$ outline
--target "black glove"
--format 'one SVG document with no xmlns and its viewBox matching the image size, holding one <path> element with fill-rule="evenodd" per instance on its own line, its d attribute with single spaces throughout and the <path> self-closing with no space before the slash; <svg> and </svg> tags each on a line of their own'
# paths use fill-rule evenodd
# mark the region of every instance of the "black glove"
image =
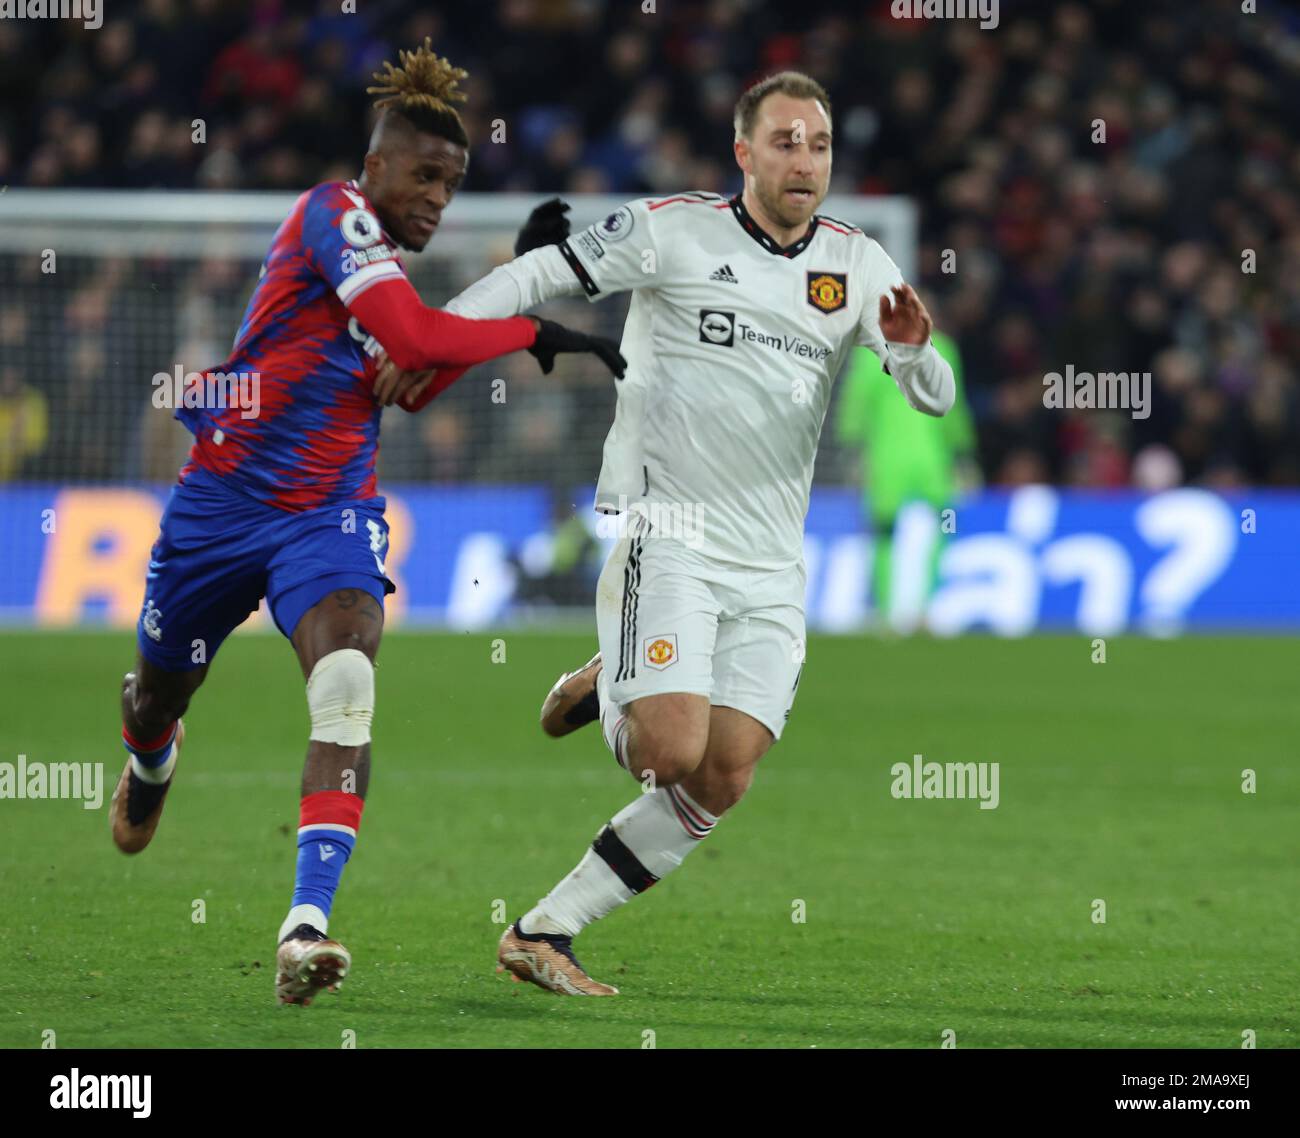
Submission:
<svg viewBox="0 0 1300 1138">
<path fill-rule="evenodd" d="M 590 352 L 598 356 L 618 379 L 623 379 L 626 368 L 626 361 L 612 340 L 575 331 L 552 321 L 535 317 L 540 325 L 535 342 L 527 350 L 537 358 L 545 375 L 553 370 L 555 356 L 562 352 Z"/>
<path fill-rule="evenodd" d="M 570 234 L 570 221 L 565 215 L 572 207 L 557 197 L 551 199 L 535 208 L 519 232 L 514 248 L 517 257 L 533 249 L 564 242 Z"/>
</svg>

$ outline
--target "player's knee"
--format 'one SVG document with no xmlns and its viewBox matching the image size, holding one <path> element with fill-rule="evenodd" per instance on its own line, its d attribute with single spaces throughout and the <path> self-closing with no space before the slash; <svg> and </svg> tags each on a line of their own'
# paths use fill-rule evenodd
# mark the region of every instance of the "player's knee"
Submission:
<svg viewBox="0 0 1300 1138">
<path fill-rule="evenodd" d="M 165 724 L 180 718 L 187 709 L 195 686 L 184 683 L 164 680 L 146 675 L 138 676 L 134 673 L 127 673 L 123 680 L 122 697 L 124 717 L 133 718 L 137 724 Z"/>
<path fill-rule="evenodd" d="M 358 648 L 344 647 L 324 655 L 314 666 L 307 682 L 307 698 L 311 721 L 310 740 L 352 747 L 369 743 L 375 696 L 374 669 L 369 657 Z"/>
<path fill-rule="evenodd" d="M 368 631 L 349 630 L 342 632 L 338 632 L 333 635 L 330 642 L 330 651 L 335 652 L 347 650 L 358 650 L 372 661 L 378 646 L 377 636 Z"/>
</svg>

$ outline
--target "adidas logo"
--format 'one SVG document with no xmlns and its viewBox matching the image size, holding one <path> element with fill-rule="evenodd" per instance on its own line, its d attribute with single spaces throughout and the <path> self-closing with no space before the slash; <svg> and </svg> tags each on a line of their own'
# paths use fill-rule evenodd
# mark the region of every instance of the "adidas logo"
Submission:
<svg viewBox="0 0 1300 1138">
<path fill-rule="evenodd" d="M 729 265 L 724 265 L 716 270 L 710 275 L 709 280 L 720 281 L 728 283 L 739 283 L 737 278 L 733 273 Z"/>
</svg>

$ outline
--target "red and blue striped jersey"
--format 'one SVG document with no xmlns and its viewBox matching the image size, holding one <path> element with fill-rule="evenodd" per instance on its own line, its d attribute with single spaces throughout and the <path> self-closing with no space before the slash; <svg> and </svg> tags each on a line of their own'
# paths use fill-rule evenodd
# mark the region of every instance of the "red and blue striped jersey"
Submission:
<svg viewBox="0 0 1300 1138">
<path fill-rule="evenodd" d="M 354 181 L 322 183 L 301 196 L 275 235 L 228 360 L 206 373 L 204 406 L 178 408 L 176 414 L 197 438 L 179 478 L 200 467 L 241 487 L 258 500 L 291 512 L 376 497 L 376 461 L 381 410 L 371 395 L 379 347 L 350 314 L 347 305 L 374 283 L 406 275 L 392 239 L 385 233 L 370 203 Z"/>
</svg>

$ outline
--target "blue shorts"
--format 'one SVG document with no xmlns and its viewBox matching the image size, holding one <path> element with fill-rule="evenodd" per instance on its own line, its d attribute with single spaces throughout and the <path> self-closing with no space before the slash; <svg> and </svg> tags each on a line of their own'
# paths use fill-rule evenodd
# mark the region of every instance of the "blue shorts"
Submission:
<svg viewBox="0 0 1300 1138">
<path fill-rule="evenodd" d="M 383 497 L 333 504 L 301 512 L 289 512 L 261 503 L 200 468 L 172 490 L 161 521 L 159 538 L 153 547 L 146 581 L 145 600 L 136 630 L 142 655 L 152 664 L 167 671 L 185 671 L 211 661 L 223 640 L 268 598 L 276 625 L 290 638 L 304 613 L 334 589 L 362 588 L 382 605 L 386 594 L 396 591 L 382 564 L 388 537 Z"/>
</svg>

